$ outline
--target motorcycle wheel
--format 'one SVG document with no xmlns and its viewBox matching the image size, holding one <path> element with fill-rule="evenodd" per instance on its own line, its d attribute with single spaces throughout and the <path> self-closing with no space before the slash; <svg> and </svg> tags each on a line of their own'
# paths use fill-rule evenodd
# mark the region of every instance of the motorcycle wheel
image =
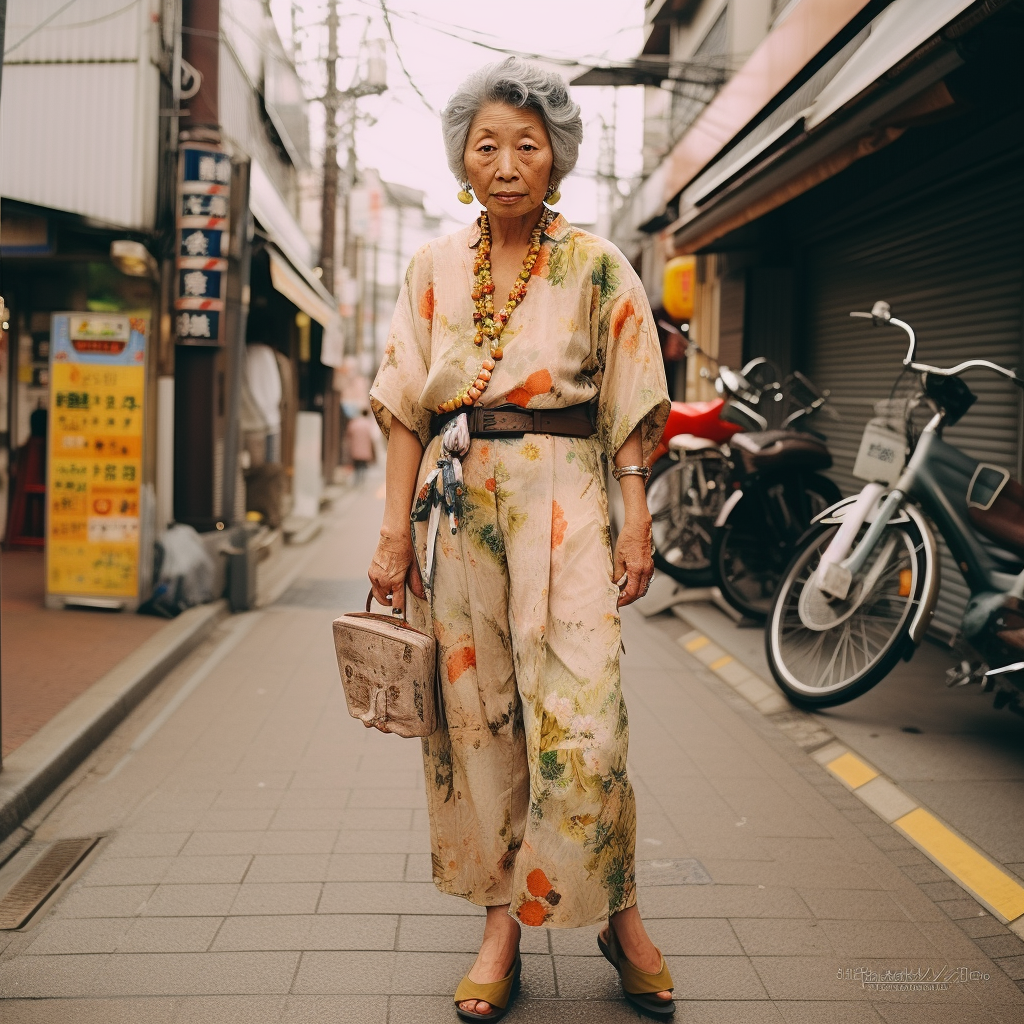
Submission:
<svg viewBox="0 0 1024 1024">
<path fill-rule="evenodd" d="M 654 561 L 657 568 L 686 586 L 695 587 L 710 586 L 713 581 L 711 547 L 714 522 L 725 499 L 728 482 L 728 466 L 724 459 L 673 458 L 665 456 L 654 465 L 647 486 L 648 505 L 652 518 L 652 536 L 655 544 Z M 705 486 L 706 494 L 703 503 L 700 496 L 700 482 Z"/>
<path fill-rule="evenodd" d="M 819 524 L 808 534 L 781 581 L 766 626 L 766 654 L 773 676 L 792 704 L 809 709 L 833 706 L 848 702 L 868 691 L 888 674 L 912 644 L 909 635 L 910 621 L 923 591 L 926 561 L 922 537 L 912 523 L 888 526 L 866 566 L 854 578 L 848 602 L 827 602 L 813 591 L 805 596 L 805 608 L 816 622 L 814 629 L 807 627 L 800 613 L 801 598 L 838 526 Z M 863 585 L 874 574 L 869 593 L 861 600 Z"/>
<path fill-rule="evenodd" d="M 837 485 L 827 478 L 815 473 L 757 482 L 732 509 L 725 524 L 714 531 L 711 557 L 716 583 L 727 602 L 744 616 L 759 620 L 766 618 L 780 580 L 794 553 L 796 546 L 815 516 L 841 499 Z"/>
</svg>

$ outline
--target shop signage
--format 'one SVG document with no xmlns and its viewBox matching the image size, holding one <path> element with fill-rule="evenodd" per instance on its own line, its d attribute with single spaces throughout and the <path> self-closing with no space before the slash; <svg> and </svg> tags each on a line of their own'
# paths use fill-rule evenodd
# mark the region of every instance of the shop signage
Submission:
<svg viewBox="0 0 1024 1024">
<path fill-rule="evenodd" d="M 48 599 L 104 598 L 127 603 L 138 598 L 146 340 L 149 328 L 146 318 L 120 314 L 54 313 L 51 334 L 51 376 L 47 481 L 46 566 Z"/>
<path fill-rule="evenodd" d="M 227 268 L 231 163 L 229 155 L 212 145 L 187 143 L 179 151 L 176 264 L 175 325 L 178 343 L 216 346 L 222 342 L 223 318 Z"/>
</svg>

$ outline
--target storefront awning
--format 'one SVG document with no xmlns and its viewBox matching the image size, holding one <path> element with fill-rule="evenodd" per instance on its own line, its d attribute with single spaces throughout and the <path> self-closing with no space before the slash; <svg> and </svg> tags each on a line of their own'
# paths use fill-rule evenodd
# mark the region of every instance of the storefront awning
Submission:
<svg viewBox="0 0 1024 1024">
<path fill-rule="evenodd" d="M 322 345 L 321 363 L 335 368 L 341 365 L 343 357 L 343 331 L 340 315 L 334 305 L 331 297 L 321 285 L 322 297 L 300 276 L 287 259 L 271 245 L 267 249 L 270 260 L 271 281 L 276 290 L 323 327 L 324 331 Z"/>
<path fill-rule="evenodd" d="M 896 110 L 964 62 L 954 49 L 938 35 L 975 0 L 895 0 L 810 80 L 717 160 L 712 162 L 681 192 L 678 220 L 667 229 L 676 252 L 695 252 L 731 231 L 785 203 L 899 137 L 903 129 L 886 121 L 889 111 Z M 926 58 L 911 65 L 908 59 L 915 54 Z M 938 46 L 924 46 L 930 39 L 938 39 Z M 855 111 L 850 104 L 865 98 Z"/>
<path fill-rule="evenodd" d="M 816 99 L 805 115 L 805 126 L 811 130 L 861 93 L 975 2 L 975 0 L 896 0 L 871 22 L 869 36 Z"/>
</svg>

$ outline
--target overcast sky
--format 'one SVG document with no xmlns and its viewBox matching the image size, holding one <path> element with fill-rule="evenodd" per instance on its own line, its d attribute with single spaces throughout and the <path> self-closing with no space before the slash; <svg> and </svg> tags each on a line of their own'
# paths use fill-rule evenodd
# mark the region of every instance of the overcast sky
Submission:
<svg viewBox="0 0 1024 1024">
<path fill-rule="evenodd" d="M 504 56 L 466 40 L 558 58 L 598 63 L 635 57 L 642 43 L 643 0 L 429 0 L 386 0 L 398 49 L 411 77 L 435 110 L 440 110 L 466 73 Z M 377 168 L 385 179 L 426 191 L 430 208 L 465 223 L 475 207 L 463 207 L 454 196 L 458 189 L 444 158 L 438 117 L 427 109 L 403 73 L 392 44 L 388 40 L 388 89 L 382 96 L 362 98 L 359 110 L 376 122 L 361 121 L 356 138 L 360 165 Z M 593 223 L 596 217 L 596 173 L 601 117 L 612 122 L 615 89 L 579 87 L 573 92 L 583 111 L 585 140 L 576 174 L 563 183 L 560 209 L 572 222 Z M 341 16 L 339 84 L 343 89 L 352 82 L 362 38 L 388 38 L 378 0 L 339 0 Z M 625 178 L 638 172 L 641 160 L 642 92 L 639 88 L 618 89 L 616 173 Z M 322 68 L 314 58 L 326 52 L 325 3 L 320 0 L 299 0 L 295 16 L 300 27 L 300 72 L 313 85 L 322 81 Z M 291 0 L 271 0 L 276 22 L 287 45 L 291 36 Z M 322 147 L 322 107 L 313 106 L 315 146 Z M 571 80 L 584 68 L 551 66 Z"/>
</svg>

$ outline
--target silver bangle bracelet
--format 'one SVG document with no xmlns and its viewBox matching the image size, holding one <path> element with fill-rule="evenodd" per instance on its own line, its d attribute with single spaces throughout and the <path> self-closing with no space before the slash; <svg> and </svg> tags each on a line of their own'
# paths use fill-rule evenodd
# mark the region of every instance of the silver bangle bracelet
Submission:
<svg viewBox="0 0 1024 1024">
<path fill-rule="evenodd" d="M 648 466 L 632 465 L 631 466 L 617 467 L 613 468 L 612 474 L 615 479 L 619 480 L 624 476 L 641 476 L 645 481 L 649 478 L 651 471 Z"/>
</svg>

